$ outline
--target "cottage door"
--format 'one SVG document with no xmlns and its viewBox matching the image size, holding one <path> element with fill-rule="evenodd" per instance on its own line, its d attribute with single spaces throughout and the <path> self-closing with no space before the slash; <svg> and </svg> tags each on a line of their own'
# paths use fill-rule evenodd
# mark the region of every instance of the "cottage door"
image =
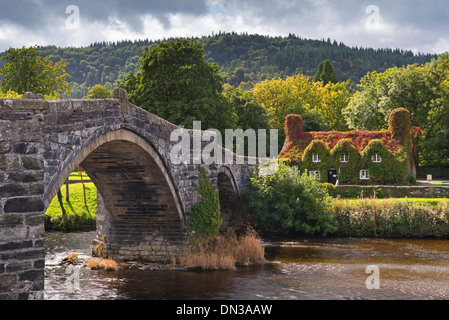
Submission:
<svg viewBox="0 0 449 320">
<path fill-rule="evenodd" d="M 337 170 L 328 170 L 328 182 L 335 185 L 337 181 Z"/>
</svg>

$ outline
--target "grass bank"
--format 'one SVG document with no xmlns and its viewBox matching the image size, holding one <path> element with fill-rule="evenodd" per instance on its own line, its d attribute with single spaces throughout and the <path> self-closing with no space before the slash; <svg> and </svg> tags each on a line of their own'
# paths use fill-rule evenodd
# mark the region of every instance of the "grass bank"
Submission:
<svg viewBox="0 0 449 320">
<path fill-rule="evenodd" d="M 449 236 L 449 199 L 357 199 L 359 200 L 334 199 L 332 203 L 331 210 L 337 230 L 334 235 L 345 237 L 445 237 Z"/>
<path fill-rule="evenodd" d="M 93 183 L 84 183 L 86 194 L 86 203 L 84 200 L 83 185 L 80 183 L 69 185 L 69 202 L 66 198 L 66 188 L 65 184 L 61 189 L 62 197 L 62 202 L 67 215 L 66 219 L 64 221 L 61 207 L 57 195 L 52 201 L 45 214 L 45 226 L 46 230 L 61 231 L 69 231 L 90 230 L 95 229 L 96 225 L 97 193 L 97 189 Z"/>
</svg>

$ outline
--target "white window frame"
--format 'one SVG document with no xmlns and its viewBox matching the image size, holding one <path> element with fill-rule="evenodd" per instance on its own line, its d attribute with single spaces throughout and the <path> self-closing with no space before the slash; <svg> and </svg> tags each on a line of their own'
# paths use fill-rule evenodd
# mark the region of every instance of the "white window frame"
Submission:
<svg viewBox="0 0 449 320">
<path fill-rule="evenodd" d="M 321 176 L 320 171 L 316 170 L 313 170 L 309 172 L 309 177 L 311 177 L 315 175 L 317 180 L 321 180 Z"/>
<path fill-rule="evenodd" d="M 348 163 L 349 161 L 349 155 L 347 154 L 342 154 L 340 157 L 340 162 L 343 163 Z"/>
<path fill-rule="evenodd" d="M 321 163 L 321 158 L 320 154 L 315 153 L 315 154 L 312 155 L 312 162 L 315 163 Z"/>
<path fill-rule="evenodd" d="M 378 154 L 376 154 L 372 156 L 372 162 L 375 163 L 381 163 L 382 161 L 382 157 Z"/>
<path fill-rule="evenodd" d="M 370 180 L 369 170 L 360 170 L 360 180 Z"/>
</svg>

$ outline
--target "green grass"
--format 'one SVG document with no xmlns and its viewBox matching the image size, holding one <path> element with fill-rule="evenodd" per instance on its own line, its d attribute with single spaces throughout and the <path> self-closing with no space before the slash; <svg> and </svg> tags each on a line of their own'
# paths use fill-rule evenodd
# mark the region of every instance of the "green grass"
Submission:
<svg viewBox="0 0 449 320">
<path fill-rule="evenodd" d="M 81 175 L 77 172 L 73 172 L 75 173 L 70 174 L 69 179 L 70 180 L 81 180 Z M 84 172 L 83 171 L 82 177 L 84 181 L 89 180 L 90 180 L 89 176 Z"/>
<path fill-rule="evenodd" d="M 334 199 L 333 201 L 339 202 L 344 202 L 348 204 L 354 204 L 366 202 L 373 202 L 377 204 L 397 203 L 406 204 L 411 204 L 427 206 L 432 207 L 438 207 L 442 205 L 449 205 L 449 199 L 445 198 L 400 198 L 378 199 L 373 199 L 367 198 L 365 199 Z"/>
<path fill-rule="evenodd" d="M 97 189 L 93 183 L 85 183 L 87 208 L 84 202 L 83 189 L 83 185 L 79 182 L 78 184 L 69 185 L 70 196 L 69 194 L 69 201 L 66 201 L 66 188 L 65 184 L 61 189 L 63 200 L 63 205 L 66 211 L 68 217 L 66 221 L 63 221 L 63 216 L 57 195 L 53 200 L 47 210 L 45 215 L 46 229 L 51 230 L 71 231 L 78 230 L 91 229 L 95 227 L 96 221 Z"/>
<path fill-rule="evenodd" d="M 449 183 L 439 182 L 433 181 L 429 181 L 430 184 L 432 184 L 432 186 L 441 187 L 449 187 Z"/>
<path fill-rule="evenodd" d="M 441 237 L 447 238 L 449 235 L 449 199 L 406 199 L 367 199 L 344 199 L 340 200 L 334 199 L 332 203 L 331 213 L 337 226 L 337 235 L 345 237 Z"/>
</svg>

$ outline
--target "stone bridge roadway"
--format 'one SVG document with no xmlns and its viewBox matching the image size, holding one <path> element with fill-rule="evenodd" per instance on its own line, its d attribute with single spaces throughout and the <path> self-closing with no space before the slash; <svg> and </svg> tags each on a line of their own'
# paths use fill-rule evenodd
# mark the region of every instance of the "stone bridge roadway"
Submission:
<svg viewBox="0 0 449 320">
<path fill-rule="evenodd" d="M 177 143 L 170 141 L 171 132 L 180 128 L 129 103 L 126 91 L 115 88 L 113 99 L 97 100 L 73 100 L 47 101 L 40 95 L 28 93 L 20 100 L 0 100 L 0 299 L 41 299 L 43 295 L 45 258 L 44 249 L 44 212 L 68 177 L 81 164 L 95 184 L 99 192 L 97 227 L 98 239 L 106 240 L 105 246 L 107 254 L 117 260 L 134 260 L 163 261 L 177 255 L 188 242 L 187 212 L 200 200 L 196 189 L 199 172 L 198 165 L 192 163 L 179 165 L 171 163 L 170 152 Z M 238 199 L 240 191 L 245 188 L 251 168 L 246 157 L 245 165 L 204 165 L 211 180 L 220 190 L 222 217 L 226 226 L 237 226 L 244 222 L 238 211 Z"/>
</svg>

